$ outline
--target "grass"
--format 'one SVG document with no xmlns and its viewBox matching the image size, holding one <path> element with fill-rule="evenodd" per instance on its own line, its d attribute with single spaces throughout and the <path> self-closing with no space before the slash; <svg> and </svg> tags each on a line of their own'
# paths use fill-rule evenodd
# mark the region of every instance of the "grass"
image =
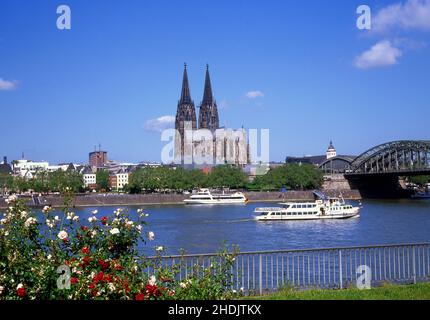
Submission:
<svg viewBox="0 0 430 320">
<path fill-rule="evenodd" d="M 413 285 L 398 285 L 384 284 L 383 286 L 365 290 L 360 290 L 355 288 L 351 288 L 342 290 L 311 290 L 299 291 L 295 289 L 289 288 L 268 295 L 252 297 L 248 297 L 245 299 L 270 300 L 430 300 L 430 283 L 421 283 Z"/>
</svg>

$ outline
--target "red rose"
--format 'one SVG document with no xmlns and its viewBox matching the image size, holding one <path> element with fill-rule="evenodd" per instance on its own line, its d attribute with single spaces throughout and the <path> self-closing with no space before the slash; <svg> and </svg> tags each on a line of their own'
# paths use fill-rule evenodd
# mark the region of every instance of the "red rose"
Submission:
<svg viewBox="0 0 430 320">
<path fill-rule="evenodd" d="M 95 288 L 95 284 L 94 283 L 90 283 L 92 284 L 89 284 L 88 288 L 89 286 L 89 289 L 94 289 Z"/>
<path fill-rule="evenodd" d="M 117 263 L 115 263 L 115 270 L 119 271 L 124 270 L 124 267 Z"/>
<path fill-rule="evenodd" d="M 152 285 L 148 284 L 146 287 L 146 292 L 148 295 L 156 297 L 161 295 L 161 293 L 157 286 L 156 285 Z"/>
<path fill-rule="evenodd" d="M 103 225 L 106 225 L 107 221 L 107 217 L 105 216 L 101 218 L 101 221 Z"/>
<path fill-rule="evenodd" d="M 145 297 L 143 293 L 140 293 L 135 296 L 135 300 L 144 300 Z"/>
<path fill-rule="evenodd" d="M 103 259 L 99 259 L 98 262 L 100 266 L 103 269 L 101 270 L 105 270 L 108 269 L 110 265 L 109 266 L 109 262 L 104 261 Z"/>
<path fill-rule="evenodd" d="M 88 229 L 88 227 L 86 226 L 81 226 L 81 230 L 83 231 L 87 231 Z"/>
<path fill-rule="evenodd" d="M 88 265 L 90 263 L 91 259 L 89 256 L 85 256 L 83 259 L 83 265 L 82 263 L 83 267 L 84 267 Z"/>
<path fill-rule="evenodd" d="M 106 275 L 105 275 L 103 280 L 106 282 L 112 282 L 112 276 L 108 274 Z"/>
<path fill-rule="evenodd" d="M 89 250 L 90 251 L 88 247 L 83 247 L 81 251 L 82 251 L 83 254 L 89 254 Z"/>
<path fill-rule="evenodd" d="M 75 277 L 71 277 L 70 282 L 71 280 L 71 284 L 75 284 L 78 283 L 78 279 Z"/>
<path fill-rule="evenodd" d="M 93 277 L 93 282 L 96 283 L 97 283 L 104 280 L 104 274 L 102 271 L 98 273 Z"/>
<path fill-rule="evenodd" d="M 24 287 L 20 287 L 22 288 L 18 288 L 17 291 L 17 295 L 22 298 L 26 296 L 26 291 Z"/>
</svg>

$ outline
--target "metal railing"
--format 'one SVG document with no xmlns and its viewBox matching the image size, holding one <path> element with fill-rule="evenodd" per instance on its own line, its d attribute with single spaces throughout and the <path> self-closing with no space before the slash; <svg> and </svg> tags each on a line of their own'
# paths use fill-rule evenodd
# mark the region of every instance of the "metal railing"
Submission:
<svg viewBox="0 0 430 320">
<path fill-rule="evenodd" d="M 361 274 L 360 267 L 366 266 L 371 278 L 370 285 L 377 285 L 384 282 L 397 283 L 415 283 L 419 281 L 430 281 L 430 243 L 422 243 L 418 244 L 383 245 L 371 246 L 333 248 L 321 249 L 304 249 L 280 251 L 244 252 L 236 255 L 230 271 L 232 290 L 242 290 L 250 294 L 262 294 L 287 287 L 304 288 L 343 288 L 355 286 Z M 222 262 L 222 258 L 216 254 L 201 254 L 199 255 L 166 256 L 161 258 L 161 263 L 165 266 L 174 266 L 178 269 L 177 276 L 180 281 L 197 274 L 214 262 Z M 147 271 L 150 275 L 152 271 L 148 268 Z"/>
</svg>

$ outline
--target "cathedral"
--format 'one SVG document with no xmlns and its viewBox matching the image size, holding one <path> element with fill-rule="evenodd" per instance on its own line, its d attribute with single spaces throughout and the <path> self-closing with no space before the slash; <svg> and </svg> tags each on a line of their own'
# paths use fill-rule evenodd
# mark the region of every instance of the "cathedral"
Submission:
<svg viewBox="0 0 430 320">
<path fill-rule="evenodd" d="M 203 98 L 199 107 L 198 122 L 194 102 L 191 97 L 187 71 L 187 66 L 185 63 L 184 68 L 182 86 L 180 99 L 178 102 L 175 123 L 176 134 L 174 151 L 175 163 L 190 167 L 209 166 L 223 164 L 231 164 L 241 166 L 248 164 L 250 159 L 246 133 L 244 129 L 236 130 L 228 129 L 220 126 L 220 124 L 217 105 L 213 95 L 208 65 L 206 67 L 206 71 Z"/>
</svg>

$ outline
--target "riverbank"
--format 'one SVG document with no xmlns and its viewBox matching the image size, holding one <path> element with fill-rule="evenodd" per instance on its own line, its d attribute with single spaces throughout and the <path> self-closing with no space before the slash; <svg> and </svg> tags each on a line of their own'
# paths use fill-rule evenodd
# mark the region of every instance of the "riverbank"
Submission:
<svg viewBox="0 0 430 320">
<path fill-rule="evenodd" d="M 367 290 L 361 290 L 354 288 L 339 290 L 312 290 L 300 291 L 293 289 L 286 289 L 266 296 L 248 297 L 245 299 L 270 300 L 430 300 L 430 283 L 419 283 L 412 285 L 395 285 L 387 284 L 381 287 L 378 287 Z"/>
<path fill-rule="evenodd" d="M 158 205 L 174 205 L 183 204 L 183 200 L 188 198 L 190 195 L 176 194 L 118 194 L 112 193 L 98 194 L 80 194 L 75 196 L 73 202 L 74 207 L 87 207 L 110 206 L 135 206 Z M 278 192 L 245 192 L 246 197 L 252 202 L 270 202 L 293 201 L 307 201 L 314 200 L 314 196 L 312 191 L 289 191 L 284 193 Z M 354 200 L 360 200 L 361 196 L 358 190 L 329 190 L 324 192 L 331 196 L 338 196 L 341 194 L 345 199 Z M 50 205 L 53 207 L 61 207 L 64 202 L 62 196 L 51 195 L 39 197 L 39 200 L 42 205 Z M 4 199 L 0 199 L 0 208 L 6 208 L 7 205 Z M 30 197 L 25 198 L 30 206 L 32 202 Z"/>
</svg>

